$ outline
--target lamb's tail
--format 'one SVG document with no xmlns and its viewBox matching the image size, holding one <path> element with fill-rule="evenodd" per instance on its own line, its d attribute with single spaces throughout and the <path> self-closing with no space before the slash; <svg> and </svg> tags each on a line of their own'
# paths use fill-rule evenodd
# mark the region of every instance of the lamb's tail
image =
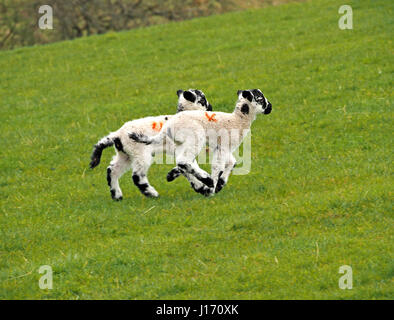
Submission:
<svg viewBox="0 0 394 320">
<path fill-rule="evenodd" d="M 139 133 L 134 132 L 128 133 L 129 138 L 137 142 L 147 144 L 147 145 L 152 144 L 161 144 L 164 139 L 166 135 L 166 134 L 165 130 L 160 130 L 162 131 L 158 134 L 154 136 L 150 137 L 146 135 Z"/>
<path fill-rule="evenodd" d="M 92 169 L 99 165 L 102 154 L 102 151 L 106 148 L 114 145 L 114 142 L 110 134 L 97 142 L 94 147 L 91 157 L 90 168 Z"/>
</svg>

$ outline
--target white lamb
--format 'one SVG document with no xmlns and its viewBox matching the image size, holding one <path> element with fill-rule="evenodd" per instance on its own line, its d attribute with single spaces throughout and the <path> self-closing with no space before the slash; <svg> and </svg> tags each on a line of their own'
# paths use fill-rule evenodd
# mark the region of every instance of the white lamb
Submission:
<svg viewBox="0 0 394 320">
<path fill-rule="evenodd" d="M 172 170 L 168 175 L 167 180 L 170 181 L 177 177 L 180 173 L 185 174 L 188 179 L 193 176 L 210 188 L 209 195 L 220 191 L 227 182 L 230 174 L 236 162 L 232 153 L 238 148 L 249 129 L 257 114 L 269 114 L 272 109 L 271 103 L 267 100 L 259 89 L 238 91 L 238 99 L 233 113 L 194 111 L 187 111 L 174 115 L 169 121 L 165 123 L 161 132 L 155 136 L 149 137 L 137 131 L 130 131 L 129 137 L 136 141 L 149 145 L 161 144 L 165 140 L 171 140 L 176 146 L 175 154 L 177 167 Z M 211 176 L 205 171 L 200 168 L 195 160 L 200 151 L 206 144 L 209 139 L 209 146 L 213 153 L 213 158 L 211 166 L 212 171 Z"/>
<path fill-rule="evenodd" d="M 134 184 L 138 187 L 141 193 L 149 197 L 158 197 L 158 193 L 153 186 L 149 184 L 147 174 L 155 154 L 167 151 L 174 153 L 175 146 L 171 140 L 167 141 L 166 149 L 158 145 L 149 145 L 149 146 L 132 141 L 128 136 L 128 132 L 133 131 L 137 131 L 148 136 L 153 136 L 160 132 L 162 128 L 174 115 L 162 115 L 154 117 L 148 117 L 127 122 L 118 130 L 101 139 L 94 147 L 91 157 L 90 168 L 94 168 L 99 165 L 103 149 L 115 145 L 116 154 L 107 169 L 107 181 L 110 188 L 111 197 L 115 200 L 122 200 L 123 196 L 118 181 L 123 174 L 131 168 L 133 171 L 132 176 Z M 212 107 L 206 98 L 203 92 L 199 90 L 190 89 L 186 91 L 180 90 L 177 91 L 178 99 L 178 105 L 177 112 L 180 113 L 185 110 L 207 110 L 211 111 Z M 186 173 L 188 179 L 195 190 L 201 193 L 206 193 L 210 191 L 205 185 L 192 176 Z"/>
</svg>

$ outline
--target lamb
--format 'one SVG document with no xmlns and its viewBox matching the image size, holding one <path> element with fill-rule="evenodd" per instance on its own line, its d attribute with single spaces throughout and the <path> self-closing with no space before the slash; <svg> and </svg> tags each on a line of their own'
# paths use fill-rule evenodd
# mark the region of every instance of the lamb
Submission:
<svg viewBox="0 0 394 320">
<path fill-rule="evenodd" d="M 148 197 L 158 197 L 159 195 L 153 186 L 150 185 L 147 177 L 148 171 L 152 163 L 154 155 L 163 152 L 168 151 L 173 153 L 175 146 L 172 141 L 168 140 L 164 151 L 162 146 L 154 145 L 144 145 L 133 141 L 128 138 L 128 132 L 136 130 L 148 136 L 152 136 L 158 133 L 166 122 L 167 122 L 174 116 L 168 115 L 163 115 L 154 117 L 148 117 L 127 122 L 118 130 L 111 133 L 97 142 L 91 156 L 90 168 L 92 169 L 99 165 L 102 153 L 105 148 L 115 145 L 116 154 L 107 169 L 107 181 L 109 186 L 112 199 L 119 201 L 123 199 L 123 195 L 119 185 L 119 178 L 132 167 L 132 176 L 134 184 L 138 187 L 141 193 Z M 207 100 L 203 92 L 199 90 L 191 89 L 185 91 L 181 90 L 177 90 L 178 100 L 178 105 L 177 112 L 180 113 L 185 110 L 197 110 L 212 111 L 212 106 Z M 192 176 L 186 173 L 187 178 L 195 190 L 203 194 L 209 192 L 209 189 L 202 183 Z"/>
<path fill-rule="evenodd" d="M 252 123 L 255 119 L 257 114 L 269 114 L 272 109 L 272 105 L 258 88 L 251 90 L 239 90 L 235 109 L 232 113 L 197 111 L 185 111 L 174 116 L 166 123 L 160 133 L 154 136 L 149 137 L 141 133 L 134 131 L 129 131 L 129 136 L 132 140 L 149 145 L 161 144 L 165 139 L 169 139 L 176 144 L 175 154 L 177 167 L 170 171 L 167 177 L 167 181 L 172 181 L 181 173 L 188 177 L 193 176 L 208 187 L 210 191 L 204 195 L 211 195 L 218 192 L 227 184 L 229 176 L 236 163 L 232 154 L 239 146 L 250 129 Z M 212 171 L 210 175 L 199 167 L 195 159 L 207 142 L 209 139 L 209 146 L 213 154 L 213 159 L 211 165 Z"/>
</svg>

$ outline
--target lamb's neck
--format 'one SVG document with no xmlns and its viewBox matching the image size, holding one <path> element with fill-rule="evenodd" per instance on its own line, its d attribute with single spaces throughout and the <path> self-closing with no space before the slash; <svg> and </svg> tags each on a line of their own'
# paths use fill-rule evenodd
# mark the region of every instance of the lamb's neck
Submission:
<svg viewBox="0 0 394 320">
<path fill-rule="evenodd" d="M 245 114 L 241 112 L 240 108 L 236 107 L 233 113 L 233 117 L 235 118 L 235 123 L 239 124 L 239 128 L 242 129 L 249 129 L 256 118 L 256 115 L 252 114 Z"/>
</svg>

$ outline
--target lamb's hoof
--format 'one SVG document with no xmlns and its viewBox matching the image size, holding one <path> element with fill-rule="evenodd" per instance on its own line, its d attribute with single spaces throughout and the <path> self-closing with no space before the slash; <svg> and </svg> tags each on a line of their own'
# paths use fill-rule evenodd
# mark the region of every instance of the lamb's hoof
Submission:
<svg viewBox="0 0 394 320">
<path fill-rule="evenodd" d="M 214 188 L 214 182 L 212 178 L 208 177 L 205 178 L 200 179 L 200 181 L 204 183 L 207 187 L 212 188 Z"/>
<path fill-rule="evenodd" d="M 113 189 L 110 190 L 111 196 L 111 198 L 115 201 L 121 201 L 123 198 L 122 194 L 118 195 L 116 195 L 116 191 Z"/>
<path fill-rule="evenodd" d="M 220 178 L 219 179 L 216 186 L 215 190 L 215 194 L 216 193 L 220 192 L 225 185 L 225 183 L 224 179 Z"/>
<path fill-rule="evenodd" d="M 170 182 L 174 180 L 181 175 L 181 173 L 179 169 L 177 168 L 173 168 L 167 175 L 167 181 Z"/>
<path fill-rule="evenodd" d="M 207 188 L 207 190 L 204 194 L 205 197 L 212 197 L 215 193 L 215 189 L 213 188 Z"/>
<path fill-rule="evenodd" d="M 195 188 L 194 184 L 193 187 L 194 191 L 206 197 L 210 196 L 211 190 L 212 189 L 205 187 L 207 186 L 203 186 L 199 188 Z"/>
<path fill-rule="evenodd" d="M 145 196 L 149 198 L 157 198 L 159 197 L 159 193 L 156 191 L 152 191 L 144 193 Z"/>
</svg>

